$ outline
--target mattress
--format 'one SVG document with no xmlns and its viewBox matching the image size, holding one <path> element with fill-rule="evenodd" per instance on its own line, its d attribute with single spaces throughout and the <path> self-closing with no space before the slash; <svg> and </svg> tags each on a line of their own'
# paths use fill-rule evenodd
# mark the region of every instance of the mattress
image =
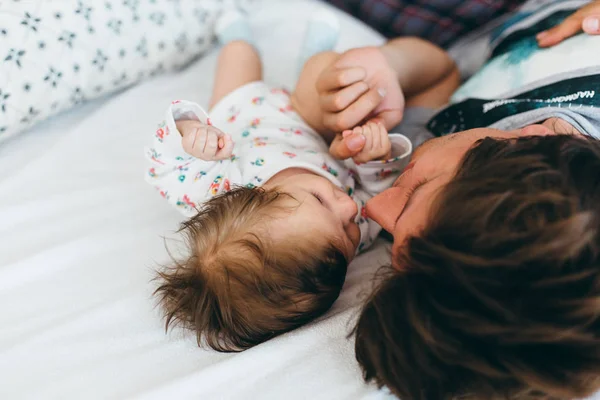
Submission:
<svg viewBox="0 0 600 400">
<path fill-rule="evenodd" d="M 187 98 L 206 105 L 217 57 L 214 52 L 183 71 L 158 78 L 107 99 L 103 99 L 48 122 L 0 148 L 0 318 L 0 398 L 5 399 L 188 399 L 386 399 L 389 394 L 363 382 L 353 354 L 353 340 L 348 337 L 361 300 L 370 291 L 374 272 L 389 260 L 389 245 L 379 241 L 372 250 L 351 264 L 342 296 L 322 319 L 240 354 L 222 354 L 196 347 L 194 336 L 178 329 L 167 334 L 153 297 L 155 268 L 169 260 L 164 243 L 171 243 L 182 216 L 163 201 L 143 179 L 145 164 L 142 147 L 148 144 L 157 121 L 173 98 Z M 297 52 L 310 13 L 323 5 L 310 1 L 271 1 L 251 15 L 258 43 L 265 60 L 267 82 L 293 87 Z M 348 17 L 342 16 L 342 37 L 338 49 L 381 43 L 381 36 Z M 289 45 L 280 46 L 283 36 Z"/>
</svg>

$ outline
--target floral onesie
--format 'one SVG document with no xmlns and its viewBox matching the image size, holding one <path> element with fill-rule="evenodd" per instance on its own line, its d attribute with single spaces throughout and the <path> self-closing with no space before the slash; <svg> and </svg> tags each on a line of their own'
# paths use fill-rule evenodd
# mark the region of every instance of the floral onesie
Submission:
<svg viewBox="0 0 600 400">
<path fill-rule="evenodd" d="M 292 108 L 289 94 L 285 90 L 271 88 L 261 81 L 242 86 L 227 96 L 212 109 L 210 118 L 198 104 L 187 101 L 173 101 L 156 132 L 152 147 L 146 149 L 146 155 L 151 164 L 146 176 L 147 181 L 156 188 L 165 199 L 188 217 L 195 215 L 196 209 L 206 200 L 236 186 L 257 187 L 262 185 L 278 172 L 290 168 L 302 168 L 323 176 L 348 193 L 357 204 L 360 211 L 355 218 L 361 233 L 361 240 L 358 251 L 363 250 L 372 243 L 381 229 L 375 222 L 367 219 L 365 215 L 365 203 L 371 197 L 390 187 L 408 162 L 412 149 L 411 143 L 404 135 L 390 134 L 392 145 L 392 159 L 385 161 L 375 161 L 357 165 L 352 160 L 340 161 L 331 157 L 324 139 L 301 119 Z M 234 153 L 229 159 L 220 161 L 204 161 L 189 155 L 182 148 L 182 138 L 175 125 L 177 120 L 197 120 L 217 127 L 224 132 L 230 134 L 235 144 Z"/>
</svg>

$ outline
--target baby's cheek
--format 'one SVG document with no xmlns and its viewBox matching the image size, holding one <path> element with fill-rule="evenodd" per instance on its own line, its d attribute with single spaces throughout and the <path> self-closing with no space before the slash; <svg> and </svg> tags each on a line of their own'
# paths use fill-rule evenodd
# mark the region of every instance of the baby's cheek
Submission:
<svg viewBox="0 0 600 400">
<path fill-rule="evenodd" d="M 358 225 L 359 224 L 351 224 L 349 227 L 348 231 L 348 235 L 352 242 L 354 246 L 353 251 L 355 254 L 358 248 L 358 244 L 360 243 L 361 237 L 360 229 Z"/>
</svg>

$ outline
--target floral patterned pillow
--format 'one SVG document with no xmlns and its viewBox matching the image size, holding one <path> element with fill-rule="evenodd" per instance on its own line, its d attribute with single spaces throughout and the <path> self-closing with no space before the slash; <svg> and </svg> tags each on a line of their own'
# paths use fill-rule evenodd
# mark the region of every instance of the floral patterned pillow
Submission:
<svg viewBox="0 0 600 400">
<path fill-rule="evenodd" d="M 91 99 L 116 91 L 163 72 L 183 67 L 206 51 L 212 42 L 213 25 L 224 4 L 222 0 L 0 0 L 0 142 L 49 117 Z"/>
</svg>

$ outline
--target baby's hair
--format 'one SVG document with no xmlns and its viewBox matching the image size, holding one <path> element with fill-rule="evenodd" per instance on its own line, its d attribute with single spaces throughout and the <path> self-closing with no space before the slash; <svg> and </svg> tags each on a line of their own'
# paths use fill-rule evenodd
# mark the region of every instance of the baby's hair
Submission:
<svg viewBox="0 0 600 400">
<path fill-rule="evenodd" d="M 300 237 L 271 239 L 268 229 L 270 221 L 285 213 L 294 211 L 284 200 L 292 197 L 276 189 L 250 188 L 240 187 L 210 199 L 199 210 L 198 214 L 182 224 L 181 230 L 192 253 L 182 261 L 174 260 L 174 264 L 157 273 L 160 285 L 155 292 L 165 313 L 166 328 L 178 323 L 196 333 L 198 345 L 204 340 L 209 347 L 222 352 L 242 351 L 309 322 L 325 313 L 338 297 L 344 282 L 347 268 L 347 260 L 341 251 L 325 238 L 319 241 L 309 241 Z"/>
</svg>

